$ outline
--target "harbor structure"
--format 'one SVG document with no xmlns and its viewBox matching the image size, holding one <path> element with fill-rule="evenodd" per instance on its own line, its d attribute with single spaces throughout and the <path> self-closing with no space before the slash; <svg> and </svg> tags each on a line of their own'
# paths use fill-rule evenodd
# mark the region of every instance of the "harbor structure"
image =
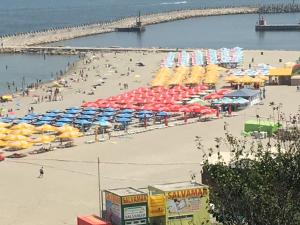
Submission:
<svg viewBox="0 0 300 225">
<path fill-rule="evenodd" d="M 256 25 L 255 26 L 255 30 L 259 32 L 262 31 L 262 32 L 265 31 L 300 31 L 300 23 L 296 24 L 267 24 L 267 22 L 264 16 L 260 15 L 259 14 L 259 19 Z"/>
</svg>

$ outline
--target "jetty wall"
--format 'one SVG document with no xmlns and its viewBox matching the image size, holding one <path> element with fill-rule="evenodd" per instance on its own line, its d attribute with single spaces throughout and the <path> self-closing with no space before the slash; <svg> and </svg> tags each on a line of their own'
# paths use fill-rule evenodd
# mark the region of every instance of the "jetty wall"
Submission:
<svg viewBox="0 0 300 225">
<path fill-rule="evenodd" d="M 42 45 L 48 43 L 66 40 L 87 36 L 106 33 L 115 31 L 116 28 L 134 27 L 136 21 L 136 17 L 128 17 L 113 21 L 79 25 L 79 26 L 59 28 L 53 28 L 46 30 L 29 32 L 10 35 L 5 35 L 0 37 L 0 48 L 9 48 L 14 47 Z M 151 14 L 145 15 L 141 17 L 144 26 L 149 25 L 167 22 L 171 21 L 180 20 L 196 17 L 207 16 L 232 15 L 236 14 L 271 13 L 279 13 L 300 12 L 300 4 L 271 4 L 271 5 L 239 7 L 233 7 L 198 9 L 192 9 L 173 11 Z"/>
<path fill-rule="evenodd" d="M 110 22 L 91 24 L 87 24 L 79 26 L 63 28 L 55 28 L 43 31 L 37 31 L 26 33 L 17 34 L 8 36 L 2 36 L 0 39 L 1 47 L 20 46 L 31 46 L 43 44 L 87 36 L 98 34 L 106 33 L 115 31 L 116 28 L 123 27 L 130 27 L 134 26 L 136 21 L 136 17 L 130 17 Z M 230 15 L 237 14 L 244 14 L 257 13 L 258 9 L 257 7 L 236 7 L 232 8 L 201 9 L 175 11 L 145 15 L 141 17 L 143 25 L 148 25 L 155 24 L 172 21 L 204 16 Z"/>
</svg>

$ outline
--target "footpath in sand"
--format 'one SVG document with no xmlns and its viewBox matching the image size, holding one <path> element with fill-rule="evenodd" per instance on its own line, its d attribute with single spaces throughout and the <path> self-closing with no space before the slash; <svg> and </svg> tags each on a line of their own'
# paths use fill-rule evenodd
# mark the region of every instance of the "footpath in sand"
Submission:
<svg viewBox="0 0 300 225">
<path fill-rule="evenodd" d="M 14 160 L 10 159 L 0 163 L 0 224 L 11 225 L 15 224 L 30 225 L 61 225 L 65 224 L 72 225 L 76 224 L 76 215 L 98 213 L 97 172 L 97 157 L 101 158 L 101 174 L 102 188 L 114 188 L 127 186 L 144 187 L 149 184 L 188 180 L 191 173 L 195 173 L 198 180 L 202 153 L 196 150 L 194 139 L 196 135 L 201 136 L 205 146 L 211 146 L 215 137 L 223 136 L 223 125 L 225 120 L 229 125 L 229 130 L 234 134 L 240 134 L 245 120 L 252 118 L 258 113 L 263 117 L 268 117 L 273 114 L 268 102 L 283 103 L 282 111 L 288 115 L 298 110 L 297 100 L 300 96 L 295 87 L 281 86 L 266 87 L 266 98 L 263 105 L 255 106 L 239 112 L 236 117 L 218 119 L 210 122 L 198 123 L 152 131 L 120 138 L 114 138 L 110 141 L 92 144 L 85 144 L 83 142 L 93 137 L 86 137 L 76 140 L 77 146 L 69 149 L 62 149 L 39 155 L 29 156 L 23 159 Z M 45 102 L 37 104 L 29 104 L 33 101 L 33 97 L 19 97 L 12 103 L 5 105 L 16 110 L 16 101 L 21 104 L 18 115 L 26 114 L 29 107 L 33 106 L 36 112 L 44 112 L 50 109 L 64 109 L 70 106 L 79 106 L 83 100 L 87 101 L 119 94 L 126 91 L 120 88 L 119 83 L 127 83 L 130 90 L 148 84 L 157 70 L 165 54 L 131 53 L 113 53 L 97 54 L 91 58 L 91 62 L 87 64 L 80 60 L 68 73 L 65 80 L 78 75 L 81 68 L 88 76 L 87 81 L 81 81 L 77 83 L 71 83 L 71 87 L 63 90 L 64 101 L 55 102 Z M 285 62 L 294 61 L 300 56 L 299 52 L 264 51 L 264 55 L 260 56 L 260 51 L 245 51 L 245 63 L 246 67 L 254 56 L 256 63 L 267 63 L 277 66 L 282 66 Z M 95 95 L 82 94 L 84 90 L 88 92 L 98 79 L 104 79 L 105 83 L 95 90 Z M 37 178 L 39 169 L 42 164 L 45 170 L 45 176 L 41 179 Z M 142 62 L 146 65 L 142 67 L 136 66 L 136 62 Z M 38 89 L 35 94 L 43 94 L 43 89 Z M 104 65 L 111 63 L 112 67 L 108 68 Z M 137 165 L 129 164 L 136 161 Z M 279 57 L 283 62 L 279 64 Z M 140 75 L 138 80 L 135 75 Z M 127 77 L 128 67 L 130 71 Z"/>
</svg>

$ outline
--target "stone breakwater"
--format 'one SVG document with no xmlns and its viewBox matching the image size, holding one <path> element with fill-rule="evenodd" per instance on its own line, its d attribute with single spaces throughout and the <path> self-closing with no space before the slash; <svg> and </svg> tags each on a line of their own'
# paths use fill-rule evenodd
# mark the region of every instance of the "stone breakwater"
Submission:
<svg viewBox="0 0 300 225">
<path fill-rule="evenodd" d="M 15 35 L 8 36 L 4 36 L 0 38 L 0 43 L 2 48 L 7 48 L 12 49 L 15 47 L 19 47 L 39 45 L 54 42 L 71 39 L 98 34 L 106 33 L 115 31 L 116 28 L 125 27 L 131 27 L 135 25 L 136 20 L 135 16 L 122 19 L 106 23 L 100 23 L 80 26 L 57 29 L 50 29 L 45 31 L 24 33 Z M 232 15 L 237 14 L 246 14 L 257 13 L 259 9 L 258 7 L 236 7 L 232 8 L 227 8 L 205 9 L 198 9 L 175 11 L 145 15 L 141 17 L 143 25 L 148 25 L 155 24 L 172 21 L 204 16 Z"/>
</svg>

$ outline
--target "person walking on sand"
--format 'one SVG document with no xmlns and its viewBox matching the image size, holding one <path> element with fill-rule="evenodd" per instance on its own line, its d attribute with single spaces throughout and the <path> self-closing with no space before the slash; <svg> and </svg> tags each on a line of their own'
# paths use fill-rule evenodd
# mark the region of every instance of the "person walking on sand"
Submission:
<svg viewBox="0 0 300 225">
<path fill-rule="evenodd" d="M 44 172 L 43 166 L 42 166 L 39 171 L 39 175 L 38 178 L 43 178 Z"/>
</svg>

